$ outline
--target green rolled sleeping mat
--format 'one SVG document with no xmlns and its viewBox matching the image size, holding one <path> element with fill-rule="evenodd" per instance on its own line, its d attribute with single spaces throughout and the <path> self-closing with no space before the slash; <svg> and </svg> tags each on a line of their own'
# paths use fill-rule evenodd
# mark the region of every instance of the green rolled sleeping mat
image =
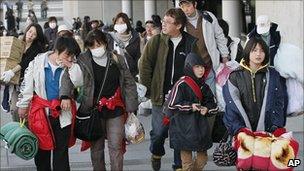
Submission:
<svg viewBox="0 0 304 171">
<path fill-rule="evenodd" d="M 16 122 L 12 122 L 5 125 L 1 127 L 0 134 L 0 139 L 6 142 L 9 149 L 11 153 L 13 153 L 19 157 L 25 160 L 29 160 L 33 158 L 36 154 L 38 150 L 38 141 L 35 135 L 28 129 L 24 126 L 24 119 L 21 123 Z"/>
</svg>

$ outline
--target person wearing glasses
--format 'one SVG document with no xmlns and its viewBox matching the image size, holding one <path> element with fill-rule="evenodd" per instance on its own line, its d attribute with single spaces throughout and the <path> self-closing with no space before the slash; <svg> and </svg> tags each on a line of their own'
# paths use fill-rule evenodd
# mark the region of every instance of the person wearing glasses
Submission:
<svg viewBox="0 0 304 171">
<path fill-rule="evenodd" d="M 168 133 L 168 127 L 165 127 L 162 123 L 163 116 L 162 111 L 162 107 L 166 97 L 173 86 L 184 73 L 183 68 L 186 56 L 191 52 L 197 52 L 196 38 L 183 31 L 187 20 L 186 16 L 181 9 L 173 8 L 167 11 L 162 21 L 162 33 L 152 37 L 147 43 L 139 62 L 139 68 L 140 82 L 147 87 L 147 97 L 152 99 L 152 129 L 150 133 L 151 137 L 150 151 L 152 152 L 151 162 L 153 170 L 160 170 L 161 166 L 161 159 L 163 155 L 165 155 L 164 143 Z M 182 168 L 182 165 L 179 151 L 175 150 L 174 155 L 174 162 L 173 169 L 177 170 Z"/>
</svg>

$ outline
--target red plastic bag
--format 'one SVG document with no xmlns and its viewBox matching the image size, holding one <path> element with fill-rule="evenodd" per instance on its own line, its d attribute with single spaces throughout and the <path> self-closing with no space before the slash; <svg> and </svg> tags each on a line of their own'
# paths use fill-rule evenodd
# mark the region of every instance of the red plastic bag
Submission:
<svg viewBox="0 0 304 171">
<path fill-rule="evenodd" d="M 220 85 L 221 87 L 225 84 L 228 79 L 229 75 L 232 71 L 233 70 L 229 68 L 229 66 L 223 64 L 223 66 L 221 70 L 220 70 L 216 76 L 216 83 Z"/>
</svg>

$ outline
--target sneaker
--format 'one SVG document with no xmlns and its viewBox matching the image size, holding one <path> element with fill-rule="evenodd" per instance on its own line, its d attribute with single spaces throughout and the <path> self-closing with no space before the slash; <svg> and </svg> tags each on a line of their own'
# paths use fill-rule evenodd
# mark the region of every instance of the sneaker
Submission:
<svg viewBox="0 0 304 171">
<path fill-rule="evenodd" d="M 178 165 L 172 165 L 172 167 L 173 171 L 183 171 L 182 168 L 182 166 Z"/>
<path fill-rule="evenodd" d="M 152 155 L 151 158 L 151 164 L 153 171 L 159 171 L 161 167 L 161 156 Z"/>
</svg>

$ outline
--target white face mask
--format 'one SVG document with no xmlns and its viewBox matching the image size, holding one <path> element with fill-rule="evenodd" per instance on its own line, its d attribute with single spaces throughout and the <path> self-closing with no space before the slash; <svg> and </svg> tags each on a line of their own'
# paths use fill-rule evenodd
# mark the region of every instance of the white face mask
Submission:
<svg viewBox="0 0 304 171">
<path fill-rule="evenodd" d="M 56 28 L 57 24 L 55 22 L 51 22 L 50 24 L 49 22 L 49 27 L 52 29 Z"/>
<path fill-rule="evenodd" d="M 105 53 L 105 47 L 97 47 L 99 48 L 91 49 L 90 50 L 91 52 L 94 57 L 102 57 Z"/>
<path fill-rule="evenodd" d="M 114 26 L 114 30 L 116 30 L 119 34 L 120 32 L 120 34 L 125 32 L 127 29 L 127 24 L 115 24 Z"/>
</svg>

